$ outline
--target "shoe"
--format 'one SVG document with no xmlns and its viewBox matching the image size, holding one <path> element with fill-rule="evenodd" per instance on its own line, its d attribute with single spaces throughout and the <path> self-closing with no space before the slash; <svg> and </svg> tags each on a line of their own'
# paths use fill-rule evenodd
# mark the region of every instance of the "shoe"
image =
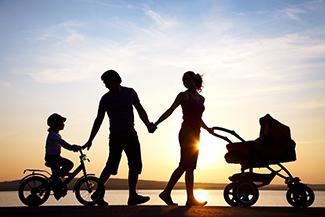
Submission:
<svg viewBox="0 0 325 217">
<path fill-rule="evenodd" d="M 54 193 L 54 198 L 55 196 L 56 200 L 58 200 L 63 197 L 67 195 L 67 191 L 68 189 L 66 185 L 59 179 L 61 181 L 56 181 L 54 184 L 52 189 Z"/>
<path fill-rule="evenodd" d="M 100 199 L 96 202 L 97 205 L 102 207 L 110 205 L 107 203 L 109 202 L 107 202 L 102 198 Z"/>
<path fill-rule="evenodd" d="M 128 205 L 136 205 L 144 203 L 150 200 L 150 197 L 146 196 L 142 196 L 137 194 L 135 196 L 129 197 L 128 201 Z"/>
<path fill-rule="evenodd" d="M 159 195 L 160 199 L 161 199 L 168 205 L 175 205 L 177 206 L 178 204 L 173 202 L 171 197 L 170 194 L 166 194 L 165 192 L 161 192 Z"/>
<path fill-rule="evenodd" d="M 94 201 L 96 201 L 96 204 L 99 206 L 108 206 L 108 202 L 106 202 L 100 194 L 102 194 L 98 191 L 96 191 L 91 195 L 91 199 Z"/>
<path fill-rule="evenodd" d="M 56 200 L 58 200 L 62 197 L 61 196 L 60 192 L 54 192 L 54 196 Z"/>
<path fill-rule="evenodd" d="M 209 202 L 206 201 L 202 202 L 195 200 L 191 200 L 193 201 L 188 201 L 186 202 L 186 206 L 204 206 Z"/>
<path fill-rule="evenodd" d="M 99 193 L 100 195 L 99 191 L 96 191 L 91 195 L 91 199 L 94 201 L 99 200 L 99 195 L 100 197 Z"/>
</svg>

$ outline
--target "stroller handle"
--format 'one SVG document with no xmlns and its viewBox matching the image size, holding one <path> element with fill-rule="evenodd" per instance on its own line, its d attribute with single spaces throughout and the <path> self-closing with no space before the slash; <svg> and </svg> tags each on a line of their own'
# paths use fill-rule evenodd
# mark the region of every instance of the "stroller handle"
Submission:
<svg viewBox="0 0 325 217">
<path fill-rule="evenodd" d="M 230 130 L 225 128 L 219 127 L 213 127 L 211 128 L 215 131 L 217 130 L 221 131 L 226 132 L 234 136 L 242 142 L 245 142 L 245 140 L 238 135 L 234 130 Z M 228 142 L 228 143 L 232 143 L 232 141 L 225 136 L 223 136 L 213 132 L 212 134 L 211 132 L 211 134 Z"/>
</svg>

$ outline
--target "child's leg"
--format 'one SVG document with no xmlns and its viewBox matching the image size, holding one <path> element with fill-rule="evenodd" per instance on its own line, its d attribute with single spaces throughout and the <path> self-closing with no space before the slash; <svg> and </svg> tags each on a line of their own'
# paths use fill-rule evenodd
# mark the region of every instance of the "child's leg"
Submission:
<svg viewBox="0 0 325 217">
<path fill-rule="evenodd" d="M 49 167 L 50 167 L 51 171 L 52 171 L 52 175 L 53 181 L 57 182 L 60 174 L 60 165 L 58 156 L 54 155 L 47 155 L 45 158 L 46 163 L 44 164 Z"/>
<path fill-rule="evenodd" d="M 74 165 L 73 162 L 65 158 L 61 157 L 60 156 L 59 165 L 60 163 L 60 168 L 61 168 L 59 172 L 60 176 L 63 177 L 68 174 L 71 169 L 72 169 Z"/>
</svg>

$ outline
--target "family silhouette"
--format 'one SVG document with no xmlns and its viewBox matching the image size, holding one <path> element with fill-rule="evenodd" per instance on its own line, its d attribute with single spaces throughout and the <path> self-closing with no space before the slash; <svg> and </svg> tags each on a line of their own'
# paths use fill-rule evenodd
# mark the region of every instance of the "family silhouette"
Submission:
<svg viewBox="0 0 325 217">
<path fill-rule="evenodd" d="M 155 123 L 149 121 L 147 113 L 141 104 L 138 96 L 135 90 L 129 87 L 121 86 L 122 80 L 119 74 L 113 70 L 108 70 L 101 75 L 101 79 L 109 91 L 102 96 L 98 108 L 98 112 L 93 124 L 88 141 L 81 147 L 89 149 L 92 145 L 92 142 L 101 126 L 106 112 L 108 116 L 110 125 L 109 130 L 109 155 L 105 166 L 99 178 L 99 187 L 95 193 L 90 197 L 97 201 L 98 206 L 105 206 L 109 204 L 104 200 L 105 184 L 111 175 L 116 175 L 117 173 L 123 150 L 127 156 L 129 171 L 128 177 L 129 191 L 128 205 L 135 205 L 145 203 L 151 199 L 147 196 L 138 195 L 136 189 L 139 175 L 142 170 L 141 148 L 136 131 L 134 127 L 134 120 L 133 107 L 136 109 L 141 119 L 146 126 L 149 133 L 154 133 L 158 125 L 171 115 L 176 108 L 181 105 L 183 112 L 183 121 L 181 129 L 179 133 L 179 140 L 181 152 L 179 165 L 172 174 L 168 183 L 163 191 L 159 196 L 167 205 L 178 205 L 171 199 L 171 192 L 173 188 L 185 171 L 185 178 L 187 197 L 186 205 L 190 206 L 194 205 L 203 206 L 208 202 L 200 202 L 196 200 L 193 193 L 194 177 L 194 170 L 196 167 L 199 151 L 198 144 L 200 137 L 200 128 L 202 127 L 212 133 L 212 128 L 207 127 L 202 120 L 202 114 L 204 110 L 204 97 L 199 94 L 202 87 L 202 76 L 191 71 L 185 72 L 182 79 L 186 90 L 178 94 L 174 102 L 169 109 L 167 109 Z"/>
<path fill-rule="evenodd" d="M 211 134 L 228 142 L 225 158 L 227 162 L 241 165 L 241 172 L 228 177 L 231 183 L 226 186 L 223 194 L 226 202 L 231 206 L 251 206 L 257 202 L 259 195 L 258 188 L 269 184 L 277 176 L 283 179 L 288 187 L 286 198 L 289 204 L 295 207 L 308 207 L 313 204 L 315 197 L 313 190 L 301 182 L 300 177 L 295 177 L 280 163 L 296 161 L 295 144 L 291 137 L 290 128 L 273 118 L 268 114 L 260 118 L 260 137 L 251 141 L 246 141 L 238 135 L 235 131 L 220 127 L 208 127 L 202 119 L 202 115 L 205 109 L 204 103 L 205 99 L 200 93 L 202 88 L 202 76 L 191 71 L 183 73 L 182 81 L 186 90 L 178 93 L 172 105 L 154 122 L 149 121 L 148 115 L 143 107 L 135 90 L 121 85 L 122 80 L 119 74 L 113 70 L 108 70 L 100 77 L 109 91 L 102 96 L 99 103 L 97 115 L 92 126 L 89 138 L 83 146 L 71 145 L 60 136 L 59 132 L 64 129 L 66 118 L 55 112 L 47 118 L 48 132 L 45 149 L 45 165 L 51 168 L 52 175 L 44 170 L 27 169 L 31 174 L 25 176 L 22 180 L 18 191 L 20 200 L 28 206 L 39 206 L 47 200 L 52 189 L 57 200 L 66 195 L 68 185 L 78 173 L 82 172 L 83 176 L 77 180 L 74 186 L 76 197 L 81 204 L 88 205 L 108 206 L 108 203 L 104 200 L 105 184 L 110 177 L 117 174 L 123 150 L 127 156 L 129 171 L 128 178 L 129 196 L 127 204 L 132 205 L 144 204 L 151 199 L 147 196 L 139 195 L 136 188 L 142 169 L 141 146 L 134 125 L 134 119 L 133 106 L 137 111 L 140 118 L 147 128 L 149 133 L 154 133 L 159 125 L 171 115 L 177 107 L 182 106 L 183 119 L 178 136 L 180 147 L 180 159 L 178 167 L 173 171 L 167 184 L 159 195 L 160 199 L 168 205 L 176 205 L 171 196 L 171 192 L 181 176 L 185 173 L 185 182 L 187 197 L 186 206 L 205 206 L 208 201 L 198 201 L 194 195 L 194 170 L 196 169 L 199 151 L 200 132 L 202 128 Z M 87 158 L 81 150 L 91 148 L 93 141 L 101 126 L 106 113 L 110 121 L 109 134 L 109 154 L 106 164 L 101 173 L 99 178 L 87 173 L 84 162 Z M 69 160 L 61 156 L 61 147 L 75 152 L 79 151 L 80 157 L 80 164 L 74 171 L 70 172 L 74 164 Z M 233 142 L 225 136 L 215 134 L 216 130 L 229 133 L 241 142 Z M 266 168 L 271 173 L 255 173 L 252 168 Z M 281 169 L 274 169 L 269 165 L 276 165 Z"/>
</svg>

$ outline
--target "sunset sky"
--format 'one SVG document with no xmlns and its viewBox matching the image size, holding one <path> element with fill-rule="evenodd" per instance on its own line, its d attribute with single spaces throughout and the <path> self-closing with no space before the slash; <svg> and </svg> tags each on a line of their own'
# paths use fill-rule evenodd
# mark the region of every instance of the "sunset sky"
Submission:
<svg viewBox="0 0 325 217">
<path fill-rule="evenodd" d="M 53 111 L 67 117 L 65 129 L 60 133 L 68 142 L 83 145 L 88 138 L 101 96 L 108 91 L 100 79 L 101 74 L 108 69 L 115 69 L 122 77 L 122 85 L 135 88 L 151 122 L 155 121 L 171 104 L 179 92 L 184 90 L 181 79 L 184 72 L 190 70 L 203 74 L 204 88 L 201 94 L 206 98 L 203 118 L 208 126 L 220 126 L 234 130 L 246 140 L 257 139 L 259 132 L 259 118 L 268 113 L 291 128 L 291 134 L 296 143 L 297 161 L 285 164 L 293 174 L 307 183 L 325 183 L 325 0 L 274 0 L 162 1 L 54 0 L 30 0 L 26 1 L 10 0 L 0 0 L 0 118 L 0 181 L 20 179 L 25 168 L 44 168 L 45 142 L 47 131 L 46 119 Z M 149 134 L 136 113 L 135 124 L 141 144 L 144 167 L 140 179 L 157 180 L 167 180 L 179 161 L 178 133 L 183 118 L 179 107 L 171 117 L 161 124 L 155 134 Z M 202 129 L 199 160 L 195 176 L 196 182 L 229 182 L 228 177 L 240 171 L 239 165 L 227 164 L 224 158 L 226 142 L 211 136 Z M 87 166 L 88 171 L 99 176 L 108 156 L 108 121 L 107 116 L 88 154 L 91 161 Z M 126 178 L 128 173 L 126 158 L 124 155 L 117 178 Z M 63 150 L 62 155 L 78 163 L 78 154 Z M 278 177 L 273 183 L 284 183 Z"/>
</svg>

